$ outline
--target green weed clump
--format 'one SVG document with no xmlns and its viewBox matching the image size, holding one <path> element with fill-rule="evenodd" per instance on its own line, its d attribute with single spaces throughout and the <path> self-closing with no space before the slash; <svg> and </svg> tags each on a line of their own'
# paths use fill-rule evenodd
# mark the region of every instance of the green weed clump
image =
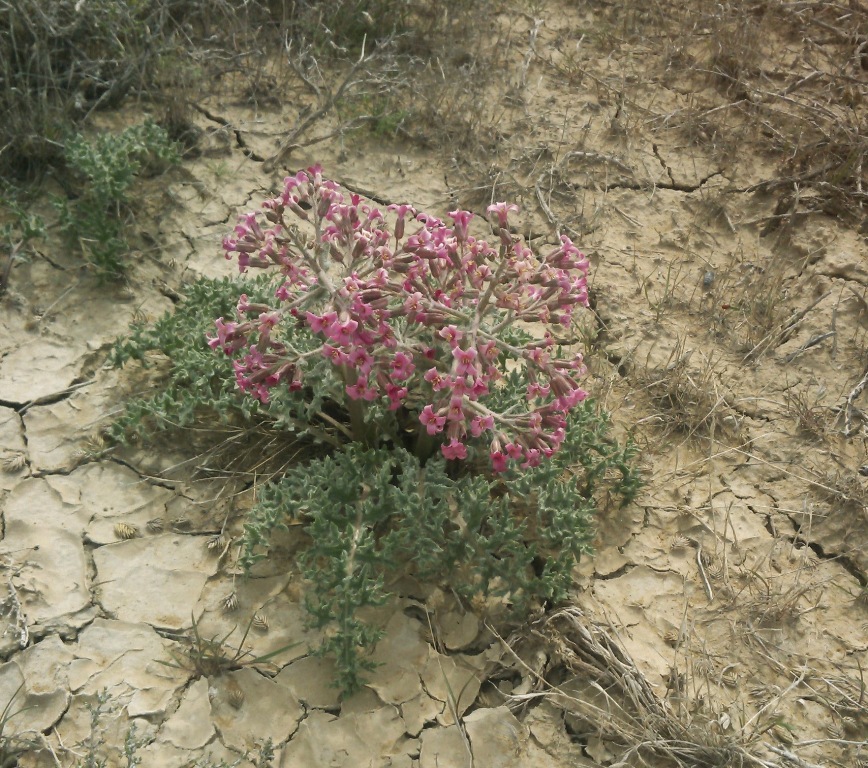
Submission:
<svg viewBox="0 0 868 768">
<path fill-rule="evenodd" d="M 81 193 L 75 200 L 57 200 L 61 227 L 71 247 L 79 250 L 101 278 L 116 279 L 123 275 L 125 269 L 124 258 L 130 247 L 124 231 L 130 212 L 128 190 L 144 171 L 158 172 L 179 161 L 177 148 L 163 128 L 149 122 L 127 128 L 119 134 L 105 133 L 90 139 L 79 133 L 66 142 L 64 152 L 66 164 L 81 184 Z"/>
<path fill-rule="evenodd" d="M 213 353 L 205 339 L 216 317 L 231 315 L 241 289 L 252 303 L 272 297 L 276 283 L 264 276 L 251 280 L 200 280 L 190 286 L 177 309 L 150 326 L 135 326 L 129 338 L 117 342 L 111 358 L 117 366 L 134 359 L 148 365 L 160 358 L 171 362 L 161 391 L 129 402 L 113 429 L 118 440 L 206 423 L 255 424 L 274 433 L 292 430 L 290 437 L 327 445 L 331 450 L 291 466 L 279 477 L 258 489 L 258 502 L 246 519 L 240 561 L 248 572 L 269 555 L 274 532 L 301 523 L 311 543 L 298 562 L 308 586 L 305 602 L 314 625 L 328 629 L 321 651 L 336 656 L 339 686 L 347 692 L 357 689 L 372 666 L 368 655 L 382 631 L 364 620 L 362 610 L 389 598 L 388 582 L 405 573 L 423 581 L 443 583 L 478 609 L 490 608 L 497 616 L 519 616 L 530 608 L 555 603 L 567 596 L 574 564 L 590 547 L 594 518 L 603 495 L 614 494 L 623 504 L 636 496 L 640 483 L 632 445 L 621 445 L 611 437 L 609 417 L 588 400 L 571 412 L 562 449 L 540 466 L 495 474 L 481 462 L 465 462 L 459 470 L 440 455 L 423 462 L 400 443 L 371 447 L 347 441 L 334 406 L 342 389 L 327 361 L 305 380 L 316 383 L 296 392 L 277 387 L 266 404 L 236 390 L 231 358 Z M 318 343 L 303 327 L 288 326 L 286 340 L 302 352 L 315 349 Z M 506 401 L 521 394 L 520 386 L 506 378 L 499 394 Z"/>
<path fill-rule="evenodd" d="M 363 683 L 363 672 L 373 668 L 367 654 L 382 632 L 359 617 L 361 608 L 384 603 L 390 594 L 384 585 L 393 578 L 407 573 L 424 582 L 444 583 L 478 609 L 513 618 L 532 608 L 563 601 L 570 587 L 572 567 L 589 548 L 597 503 L 593 492 L 606 477 L 624 501 L 634 497 L 639 481 L 631 463 L 632 449 L 619 446 L 607 436 L 607 421 L 596 413 L 593 405 L 582 405 L 572 417 L 567 442 L 551 461 L 526 471 L 513 470 L 501 476 L 469 472 L 453 477 L 442 455 L 424 463 L 403 448 L 364 448 L 356 442 L 333 454 L 289 469 L 281 480 L 265 487 L 245 526 L 241 562 L 248 570 L 269 553 L 269 542 L 275 529 L 286 529 L 288 523 L 302 521 L 312 544 L 299 556 L 302 572 L 310 587 L 304 600 L 316 626 L 332 629 L 320 650 L 336 656 L 337 683 L 344 691 L 354 691 Z M 607 477 L 614 469 L 618 478 Z"/>
</svg>

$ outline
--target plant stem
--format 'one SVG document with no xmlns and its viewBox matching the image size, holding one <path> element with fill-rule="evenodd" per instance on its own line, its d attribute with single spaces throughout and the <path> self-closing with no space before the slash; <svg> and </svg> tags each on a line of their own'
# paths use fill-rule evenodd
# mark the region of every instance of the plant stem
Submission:
<svg viewBox="0 0 868 768">
<path fill-rule="evenodd" d="M 429 435 L 426 429 L 420 425 L 420 428 L 418 433 L 414 453 L 422 466 L 433 454 L 436 447 L 436 443 L 432 435 Z"/>
<path fill-rule="evenodd" d="M 352 436 L 353 440 L 369 447 L 374 447 L 374 435 L 370 425 L 365 420 L 366 407 L 364 400 L 354 399 L 346 395 L 346 406 L 350 421 Z M 341 365 L 339 369 L 341 378 L 346 385 L 350 385 L 350 378 L 355 372 L 347 366 Z"/>
</svg>

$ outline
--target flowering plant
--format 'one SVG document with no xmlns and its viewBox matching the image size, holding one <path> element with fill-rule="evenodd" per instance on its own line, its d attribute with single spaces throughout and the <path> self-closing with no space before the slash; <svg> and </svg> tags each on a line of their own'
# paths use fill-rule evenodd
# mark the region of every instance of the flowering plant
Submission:
<svg viewBox="0 0 868 768">
<path fill-rule="evenodd" d="M 245 213 L 223 244 L 227 259 L 237 256 L 240 271 L 278 267 L 284 277 L 275 291 L 275 305 L 251 302 L 245 294 L 238 300 L 236 320 L 219 319 L 209 345 L 233 356 L 238 388 L 266 404 L 275 386 L 298 391 L 319 358 L 330 361 L 339 380 L 353 440 L 373 446 L 383 438 L 371 424 L 371 409 L 378 404 L 401 415 L 416 435 L 415 454 L 423 460 L 439 446 L 443 457 L 453 460 L 468 458 L 468 445 L 485 444 L 494 470 L 502 473 L 513 462 L 528 470 L 554 454 L 564 441 L 568 413 L 588 395 L 577 382 L 585 371 L 581 354 L 566 355 L 555 343 L 553 328 L 570 326 L 576 307 L 586 307 L 588 262 L 566 235 L 547 254 L 539 255 L 510 233 L 508 217 L 518 206 L 500 202 L 489 207 L 498 247 L 470 234 L 471 212 L 458 210 L 449 213 L 451 225 L 406 205 L 389 205 L 388 215 L 352 194 L 348 200 L 316 165 L 285 179 L 283 193 L 262 203 L 263 213 Z M 280 331 L 281 323 L 295 323 L 322 342 L 302 350 Z M 541 324 L 543 333 L 516 341 L 516 325 Z M 519 375 L 524 390 L 520 398 L 497 397 Z"/>
<path fill-rule="evenodd" d="M 556 343 L 555 331 L 570 325 L 577 307 L 587 306 L 587 261 L 566 236 L 541 256 L 510 233 L 509 216 L 517 207 L 500 202 L 490 207 L 494 246 L 471 233 L 472 213 L 453 210 L 448 224 L 403 204 L 381 211 L 354 195 L 347 197 L 315 167 L 286 178 L 282 194 L 264 203 L 262 212 L 245 214 L 223 245 L 227 257 L 237 256 L 241 271 L 262 270 L 258 279 L 201 281 L 189 287 L 184 303 L 150 328 L 140 328 L 114 351 L 116 364 L 159 350 L 170 360 L 171 374 L 165 390 L 128 404 L 117 435 L 191 424 L 197 418 L 252 425 L 268 433 L 300 432 L 335 449 L 290 462 L 257 488 L 257 501 L 245 515 L 239 562 L 248 574 L 272 554 L 274 532 L 301 523 L 309 541 L 294 562 L 305 580 L 305 603 L 314 625 L 327 628 L 319 651 L 334 654 L 338 684 L 347 692 L 357 689 L 372 664 L 366 653 L 382 633 L 364 609 L 384 601 L 397 572 L 425 581 L 447 579 L 450 590 L 490 617 L 505 617 L 563 599 L 571 588 L 573 567 L 590 544 L 597 504 L 632 500 L 640 487 L 634 446 L 613 439 L 607 415 L 594 406 L 578 382 L 585 369 L 581 356 Z M 476 472 L 468 460 L 481 453 L 495 472 Z M 233 440 L 229 451 L 236 460 L 239 444 Z"/>
</svg>

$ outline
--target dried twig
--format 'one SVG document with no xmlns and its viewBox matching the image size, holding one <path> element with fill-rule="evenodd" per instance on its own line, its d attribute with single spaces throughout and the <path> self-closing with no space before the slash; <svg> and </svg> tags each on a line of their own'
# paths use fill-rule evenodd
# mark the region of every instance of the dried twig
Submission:
<svg viewBox="0 0 868 768">
<path fill-rule="evenodd" d="M 263 169 L 267 172 L 271 172 L 290 155 L 292 151 L 300 146 L 295 142 L 302 134 L 334 108 L 335 104 L 340 100 L 348 88 L 360 81 L 356 76 L 363 64 L 370 63 L 377 55 L 376 51 L 372 55 L 366 56 L 364 39 L 359 57 L 344 77 L 336 89 L 326 89 L 325 93 L 302 73 L 299 66 L 290 60 L 294 70 L 301 78 L 317 95 L 320 101 L 319 108 L 299 120 L 290 132 L 281 142 L 277 152 L 263 163 Z"/>
<path fill-rule="evenodd" d="M 868 368 L 867 368 L 861 379 L 847 397 L 844 409 L 845 416 L 844 431 L 845 437 L 850 437 L 854 435 L 857 430 L 853 425 L 853 413 L 855 409 L 853 403 L 858 396 L 863 392 L 868 384 Z"/>
<path fill-rule="evenodd" d="M 744 357 L 744 361 L 752 360 L 770 348 L 777 346 L 787 338 L 803 320 L 807 314 L 830 295 L 833 291 L 829 290 L 817 298 L 806 307 L 793 313 L 787 320 L 780 324 L 779 328 L 763 337 Z"/>
</svg>

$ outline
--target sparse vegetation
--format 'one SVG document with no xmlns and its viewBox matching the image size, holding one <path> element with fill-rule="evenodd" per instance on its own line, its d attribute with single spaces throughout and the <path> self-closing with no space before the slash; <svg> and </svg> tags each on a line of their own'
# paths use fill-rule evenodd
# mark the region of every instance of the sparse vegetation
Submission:
<svg viewBox="0 0 868 768">
<path fill-rule="evenodd" d="M 125 273 L 125 262 L 130 246 L 125 232 L 131 215 L 129 191 L 136 177 L 144 173 L 159 173 L 180 159 L 177 150 L 163 129 L 150 122 L 126 128 L 121 134 L 101 134 L 91 140 L 80 134 L 66 141 L 64 152 L 65 162 L 80 184 L 80 193 L 75 200 L 59 200 L 56 204 L 60 214 L 60 226 L 71 248 L 79 250 L 101 279 L 117 279 Z"/>
<path fill-rule="evenodd" d="M 211 678 L 249 666 L 265 665 L 268 661 L 296 645 L 292 643 L 262 655 L 255 655 L 245 648 L 245 642 L 254 624 L 255 617 L 251 617 L 236 645 L 229 643 L 230 638 L 238 629 L 234 626 L 229 632 L 222 636 L 205 637 L 201 634 L 197 620 L 193 615 L 192 625 L 184 653 L 175 653 L 172 661 L 156 660 L 163 665 L 188 671 L 196 678 L 204 677 Z"/>
</svg>

